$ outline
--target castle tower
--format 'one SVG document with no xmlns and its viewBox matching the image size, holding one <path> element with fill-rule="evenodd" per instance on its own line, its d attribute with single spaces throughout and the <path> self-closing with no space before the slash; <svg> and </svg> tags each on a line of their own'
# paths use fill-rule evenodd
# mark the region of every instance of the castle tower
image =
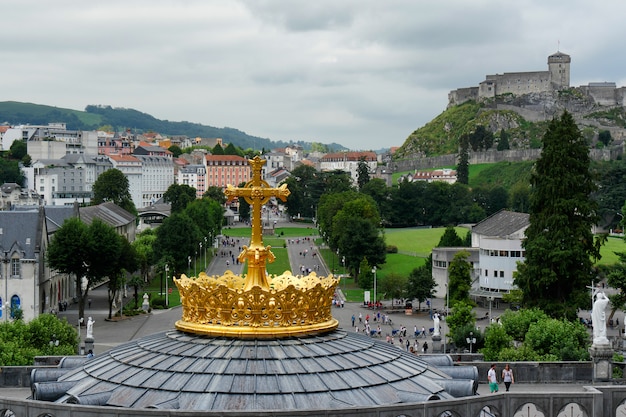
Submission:
<svg viewBox="0 0 626 417">
<path fill-rule="evenodd" d="M 558 89 L 568 88 L 570 85 L 570 69 L 571 57 L 564 53 L 558 51 L 548 57 L 548 67 L 553 88 Z"/>
</svg>

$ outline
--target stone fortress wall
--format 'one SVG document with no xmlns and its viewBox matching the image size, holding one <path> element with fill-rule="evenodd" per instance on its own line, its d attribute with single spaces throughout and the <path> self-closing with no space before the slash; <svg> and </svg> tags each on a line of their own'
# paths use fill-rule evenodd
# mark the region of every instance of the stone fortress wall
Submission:
<svg viewBox="0 0 626 417">
<path fill-rule="evenodd" d="M 518 72 L 489 75 L 476 87 L 469 87 L 461 88 L 451 91 L 448 96 L 449 100 L 448 108 L 458 105 L 470 100 L 482 101 L 506 94 L 520 95 L 560 90 L 570 88 L 570 72 L 571 56 L 558 51 L 548 57 L 548 71 Z M 604 106 L 626 106 L 626 87 L 617 88 L 615 82 L 598 82 L 579 87 L 582 92 L 590 97 L 598 104 Z"/>
</svg>

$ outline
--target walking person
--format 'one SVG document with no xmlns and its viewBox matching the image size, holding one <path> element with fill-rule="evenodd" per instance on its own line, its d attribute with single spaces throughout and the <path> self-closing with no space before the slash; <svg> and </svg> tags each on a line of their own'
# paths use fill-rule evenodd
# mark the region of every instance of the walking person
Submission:
<svg viewBox="0 0 626 417">
<path fill-rule="evenodd" d="M 428 345 L 426 341 L 423 343 L 422 350 L 423 348 L 423 353 L 428 353 Z"/>
<path fill-rule="evenodd" d="M 502 372 L 502 379 L 505 385 L 506 391 L 507 392 L 508 392 L 511 384 L 514 383 L 514 379 L 513 372 L 508 363 L 507 363 L 504 368 Z"/>
<path fill-rule="evenodd" d="M 497 380 L 496 369 L 496 364 L 492 364 L 490 369 L 488 372 L 488 381 L 491 393 L 498 392 L 499 389 Z"/>
</svg>

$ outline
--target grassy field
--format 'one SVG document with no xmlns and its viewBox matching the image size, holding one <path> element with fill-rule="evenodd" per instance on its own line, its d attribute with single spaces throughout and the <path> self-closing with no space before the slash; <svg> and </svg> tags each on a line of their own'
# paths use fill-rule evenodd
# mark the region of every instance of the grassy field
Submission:
<svg viewBox="0 0 626 417">
<path fill-rule="evenodd" d="M 615 252 L 626 252 L 626 244 L 623 238 L 617 237 L 609 237 L 605 245 L 602 247 L 601 252 L 602 257 L 598 264 L 605 265 L 609 265 L 617 263 L 619 259 Z"/>
<path fill-rule="evenodd" d="M 417 256 L 426 257 L 430 254 L 432 248 L 436 246 L 444 232 L 446 228 L 402 228 L 400 229 L 385 229 L 385 237 L 387 245 L 397 246 L 399 250 L 404 253 L 410 253 Z M 461 227 L 456 227 L 455 229 L 458 235 L 463 239 L 467 233 L 468 229 Z"/>
</svg>

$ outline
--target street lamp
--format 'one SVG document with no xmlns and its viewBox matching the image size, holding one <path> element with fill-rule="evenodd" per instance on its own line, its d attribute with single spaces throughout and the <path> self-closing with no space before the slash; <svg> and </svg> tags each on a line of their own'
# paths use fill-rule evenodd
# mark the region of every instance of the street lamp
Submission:
<svg viewBox="0 0 626 417">
<path fill-rule="evenodd" d="M 50 348 L 59 346 L 59 341 L 55 334 L 53 334 L 49 342 Z"/>
<path fill-rule="evenodd" d="M 377 269 L 375 265 L 372 269 L 372 273 L 374 274 L 374 304 L 376 304 L 377 298 Z"/>
<path fill-rule="evenodd" d="M 490 324 L 492 321 L 492 303 L 494 299 L 493 295 L 488 297 L 489 301 L 489 318 Z"/>
<path fill-rule="evenodd" d="M 476 338 L 472 337 L 474 336 L 473 332 L 470 332 L 470 337 L 468 338 L 466 338 L 466 342 L 469 344 L 470 348 L 470 355 L 472 352 L 472 347 L 476 342 Z"/>
<path fill-rule="evenodd" d="M 169 266 L 166 262 L 165 267 L 165 307 L 168 308 L 169 304 L 168 295 L 169 291 L 168 290 L 168 278 Z"/>
<path fill-rule="evenodd" d="M 204 269 L 206 273 L 207 267 L 207 258 L 208 252 L 207 254 L 208 248 L 208 243 L 206 235 L 204 238 L 205 244 L 205 254 L 204 252 L 205 258 Z"/>
<path fill-rule="evenodd" d="M 201 241 L 199 244 L 200 251 L 199 249 L 200 257 L 202 260 L 202 250 L 203 244 Z"/>
<path fill-rule="evenodd" d="M 81 325 L 84 321 L 84 320 L 81 316 L 78 320 L 78 331 L 79 347 L 78 345 L 79 352 L 80 354 L 80 347 L 82 343 L 81 336 Z"/>
<path fill-rule="evenodd" d="M 188 270 L 189 272 L 187 273 L 190 273 L 191 257 L 189 254 L 188 259 Z"/>
<path fill-rule="evenodd" d="M 198 253 L 196 251 L 194 258 L 194 276 L 197 277 L 197 257 Z"/>
</svg>

